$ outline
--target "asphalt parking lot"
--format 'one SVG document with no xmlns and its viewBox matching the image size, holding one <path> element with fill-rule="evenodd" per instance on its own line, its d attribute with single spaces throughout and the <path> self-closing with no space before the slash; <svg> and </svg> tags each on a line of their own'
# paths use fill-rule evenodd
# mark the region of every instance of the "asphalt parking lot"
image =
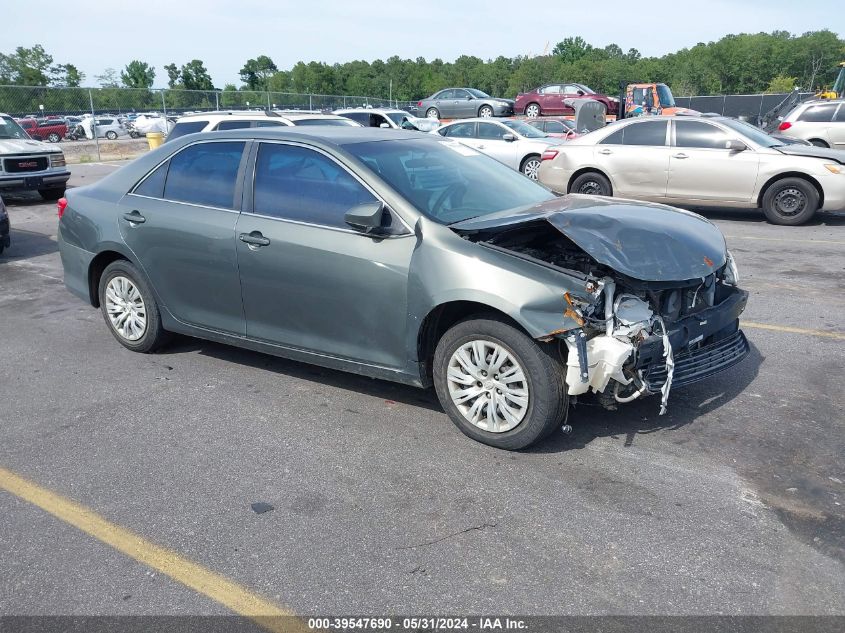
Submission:
<svg viewBox="0 0 845 633">
<path fill-rule="evenodd" d="M 313 614 L 845 614 L 845 213 L 823 215 L 805 227 L 776 227 L 754 211 L 704 211 L 724 231 L 750 298 L 743 322 L 753 353 L 737 367 L 706 382 L 672 392 L 668 414 L 659 418 L 655 397 L 609 412 L 585 398 L 569 414 L 574 430 L 524 452 L 506 453 L 468 440 L 450 423 L 431 392 L 332 371 L 184 337 L 156 355 L 132 354 L 114 341 L 100 313 L 65 291 L 56 243 L 55 206 L 32 196 L 6 197 L 12 224 L 12 247 L 0 257 L 0 559 L 0 614 L 226 614 L 232 604 L 191 587 L 189 567 L 177 580 L 153 559 L 145 564 L 94 529 L 79 529 L 54 513 L 59 498 L 75 502 L 114 524 L 291 613 Z M 88 184 L 119 165 L 74 165 L 71 186 Z M 38 504 L 8 491 L 18 476 L 38 486 Z M 253 504 L 273 506 L 259 514 Z"/>
</svg>

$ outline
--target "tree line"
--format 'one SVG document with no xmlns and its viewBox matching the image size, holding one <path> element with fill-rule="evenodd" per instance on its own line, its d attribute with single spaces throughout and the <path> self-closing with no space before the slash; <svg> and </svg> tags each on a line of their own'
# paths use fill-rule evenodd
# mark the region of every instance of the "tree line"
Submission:
<svg viewBox="0 0 845 633">
<path fill-rule="evenodd" d="M 796 86 L 811 91 L 833 83 L 839 62 L 845 60 L 845 41 L 828 29 L 796 35 L 783 30 L 769 33 L 727 35 L 715 42 L 703 43 L 658 57 L 643 57 L 635 47 L 625 51 L 617 45 L 595 46 L 576 36 L 564 38 L 546 54 L 484 59 L 464 54 L 452 62 L 394 57 L 370 62 L 362 60 L 333 64 L 300 61 L 288 70 L 280 70 L 268 54 L 247 60 L 239 72 L 241 84 L 227 83 L 222 87 L 227 104 L 244 102 L 242 92 L 287 92 L 388 97 L 402 101 L 417 100 L 447 86 L 472 86 L 496 96 L 512 97 L 517 93 L 551 81 L 579 82 L 601 92 L 617 95 L 620 82 L 661 81 L 670 85 L 676 95 L 717 94 L 740 94 L 787 91 Z M 0 85 L 78 87 L 86 77 L 72 63 L 57 63 L 39 44 L 30 48 L 20 47 L 7 54 L 0 53 Z M 110 67 L 94 78 L 102 89 L 130 88 L 150 90 L 156 78 L 156 68 L 142 60 L 131 60 L 120 72 Z M 202 59 L 193 59 L 181 65 L 174 62 L 163 67 L 170 90 L 216 90 L 215 85 Z"/>
</svg>

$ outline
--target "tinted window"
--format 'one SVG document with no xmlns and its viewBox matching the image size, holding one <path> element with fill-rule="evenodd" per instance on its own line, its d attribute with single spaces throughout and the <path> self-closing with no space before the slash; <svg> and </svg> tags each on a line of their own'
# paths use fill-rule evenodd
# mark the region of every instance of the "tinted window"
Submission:
<svg viewBox="0 0 845 633">
<path fill-rule="evenodd" d="M 477 125 L 477 129 L 476 138 L 488 140 L 502 140 L 502 135 L 506 133 L 502 128 L 495 124 L 479 122 Z"/>
<path fill-rule="evenodd" d="M 219 123 L 214 129 L 217 130 L 228 130 L 248 128 L 252 126 L 252 122 L 248 120 L 226 120 Z"/>
<path fill-rule="evenodd" d="M 536 120 L 533 120 L 527 121 L 528 124 L 542 131 L 546 129 L 546 122 L 539 120 L 534 119 Z"/>
<path fill-rule="evenodd" d="M 192 121 L 178 122 L 167 136 L 168 140 L 172 140 L 181 136 L 202 131 L 208 124 L 208 120 L 190 120 Z"/>
<path fill-rule="evenodd" d="M 728 137 L 722 130 L 712 125 L 706 123 L 695 121 L 686 121 L 676 120 L 676 146 L 681 147 L 715 149 L 725 150 Z"/>
<path fill-rule="evenodd" d="M 348 172 L 334 161 L 314 150 L 290 145 L 263 143 L 259 149 L 255 170 L 254 191 L 254 211 L 259 214 L 335 227 L 349 228 L 344 221 L 344 213 L 356 205 L 374 201 L 375 197 Z"/>
<path fill-rule="evenodd" d="M 313 119 L 302 119 L 294 121 L 294 125 L 299 126 L 355 126 L 355 123 L 345 118 L 334 119 L 322 118 L 317 118 Z"/>
<path fill-rule="evenodd" d="M 161 165 L 146 178 L 134 189 L 133 193 L 140 195 L 158 198 L 162 198 L 164 189 L 165 182 L 169 165 L 169 160 Z"/>
<path fill-rule="evenodd" d="M 599 144 L 608 144 L 621 145 L 623 142 L 624 128 L 622 128 L 617 130 L 602 140 Z"/>
<path fill-rule="evenodd" d="M 254 127 L 271 127 L 286 126 L 286 124 L 280 121 L 268 120 L 259 120 L 255 122 Z"/>
<path fill-rule="evenodd" d="M 468 122 L 466 123 L 459 123 L 448 127 L 443 130 L 443 135 L 452 138 L 473 138 L 475 133 L 475 123 Z"/>
<path fill-rule="evenodd" d="M 661 146 L 665 145 L 666 128 L 668 122 L 664 121 L 647 121 L 635 123 L 627 126 L 623 129 L 623 144 L 628 145 L 651 146 Z"/>
<path fill-rule="evenodd" d="M 163 197 L 167 199 L 223 208 L 234 208 L 234 192 L 236 187 L 237 175 L 244 146 L 244 142 L 214 142 L 191 145 L 178 153 L 170 159 L 170 167 L 166 181 Z"/>
<path fill-rule="evenodd" d="M 841 105 L 839 109 L 834 118 L 834 121 L 839 122 L 845 122 L 845 105 Z"/>
<path fill-rule="evenodd" d="M 365 125 L 369 125 L 370 117 L 369 113 L 356 112 L 354 113 L 346 113 L 341 116 L 343 116 Z"/>
<path fill-rule="evenodd" d="M 804 122 L 830 122 L 837 107 L 837 104 L 826 104 L 822 105 L 810 106 L 799 116 L 798 120 Z"/>
</svg>

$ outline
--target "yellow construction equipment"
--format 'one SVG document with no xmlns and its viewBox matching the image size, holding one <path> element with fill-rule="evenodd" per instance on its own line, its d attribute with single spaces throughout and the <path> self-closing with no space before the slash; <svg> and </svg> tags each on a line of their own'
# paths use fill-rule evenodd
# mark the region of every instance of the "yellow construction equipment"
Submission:
<svg viewBox="0 0 845 633">
<path fill-rule="evenodd" d="M 825 99 L 836 99 L 845 97 L 845 61 L 839 63 L 839 67 L 840 69 L 836 79 L 832 87 L 828 90 L 824 90 L 814 95 L 818 98 Z"/>
</svg>

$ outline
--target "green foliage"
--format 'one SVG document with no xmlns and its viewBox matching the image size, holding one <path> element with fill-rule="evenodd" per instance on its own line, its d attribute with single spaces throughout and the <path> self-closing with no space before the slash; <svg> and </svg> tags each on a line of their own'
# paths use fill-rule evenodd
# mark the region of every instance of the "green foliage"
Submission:
<svg viewBox="0 0 845 633">
<path fill-rule="evenodd" d="M 156 75 L 155 68 L 146 63 L 139 60 L 133 60 L 127 64 L 125 68 L 120 74 L 120 78 L 123 85 L 128 88 L 145 89 L 151 89 Z"/>
<path fill-rule="evenodd" d="M 797 84 L 797 78 L 793 77 L 787 77 L 782 75 L 778 75 L 771 80 L 765 92 L 770 93 L 787 93 L 792 91 Z"/>
<path fill-rule="evenodd" d="M 260 55 L 255 59 L 249 59 L 240 71 L 240 75 L 241 79 L 250 90 L 267 90 L 268 79 L 279 70 L 276 65 L 270 57 L 264 55 Z"/>
</svg>

